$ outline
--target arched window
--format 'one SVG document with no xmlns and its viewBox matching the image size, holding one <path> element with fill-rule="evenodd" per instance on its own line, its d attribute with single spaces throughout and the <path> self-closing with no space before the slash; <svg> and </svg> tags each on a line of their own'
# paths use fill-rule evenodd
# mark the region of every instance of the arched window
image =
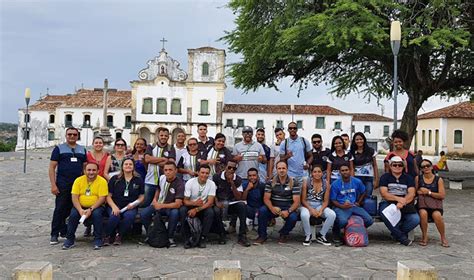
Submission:
<svg viewBox="0 0 474 280">
<path fill-rule="evenodd" d="M 91 125 L 91 116 L 89 115 L 84 115 L 83 120 L 83 125 L 81 126 L 86 127 L 90 127 Z"/>
<path fill-rule="evenodd" d="M 49 114 L 49 123 L 52 124 L 55 122 L 55 115 L 51 114 L 50 116 Z"/>
<path fill-rule="evenodd" d="M 209 64 L 206 62 L 205 61 L 202 65 L 202 76 L 208 76 L 209 74 Z"/>
<path fill-rule="evenodd" d="M 167 103 L 166 99 L 162 98 L 158 98 L 157 101 L 157 114 L 167 114 Z"/>
<path fill-rule="evenodd" d="M 177 98 L 173 99 L 172 98 L 171 109 L 171 114 L 176 115 L 181 115 L 181 100 Z"/>
<path fill-rule="evenodd" d="M 112 115 L 108 115 L 107 118 L 107 127 L 112 128 L 114 127 L 113 122 L 114 120 Z"/>
</svg>

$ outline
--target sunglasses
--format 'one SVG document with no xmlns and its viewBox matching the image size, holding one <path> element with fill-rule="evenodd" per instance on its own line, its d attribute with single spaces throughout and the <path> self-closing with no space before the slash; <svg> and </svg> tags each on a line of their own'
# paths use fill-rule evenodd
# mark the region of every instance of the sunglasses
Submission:
<svg viewBox="0 0 474 280">
<path fill-rule="evenodd" d="M 297 130 L 297 127 L 288 127 L 288 130 Z"/>
<path fill-rule="evenodd" d="M 431 167 L 431 165 L 421 165 L 421 168 L 427 168 Z"/>
<path fill-rule="evenodd" d="M 238 168 L 233 166 L 228 166 L 227 169 L 230 170 L 235 170 Z"/>
<path fill-rule="evenodd" d="M 321 143 L 321 141 L 315 140 L 317 141 L 312 141 L 313 144 Z"/>
<path fill-rule="evenodd" d="M 76 133 L 67 133 L 67 136 L 78 136 L 78 134 Z"/>
<path fill-rule="evenodd" d="M 119 144 L 114 145 L 116 146 L 120 146 L 118 147 L 122 146 L 123 146 L 123 147 L 127 145 L 123 144 L 117 143 Z"/>
<path fill-rule="evenodd" d="M 199 144 L 196 143 L 189 143 L 188 146 L 195 146 Z"/>
<path fill-rule="evenodd" d="M 402 164 L 393 164 L 390 166 L 395 167 L 404 167 L 404 165 Z"/>
</svg>

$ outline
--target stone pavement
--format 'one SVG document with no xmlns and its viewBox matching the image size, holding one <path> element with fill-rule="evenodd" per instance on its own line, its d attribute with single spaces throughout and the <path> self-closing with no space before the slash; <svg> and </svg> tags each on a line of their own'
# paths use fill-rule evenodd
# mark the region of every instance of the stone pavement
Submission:
<svg viewBox="0 0 474 280">
<path fill-rule="evenodd" d="M 28 160 L 28 174 L 22 174 L 22 161 L 0 161 L 0 278 L 9 278 L 14 267 L 26 261 L 48 261 L 52 263 L 55 279 L 84 278 L 88 279 L 121 278 L 211 279 L 214 259 L 240 260 L 245 279 L 394 279 L 396 275 L 397 261 L 416 259 L 423 260 L 439 269 L 439 277 L 447 279 L 474 279 L 474 240 L 473 236 L 474 190 L 470 189 L 461 191 L 449 190 L 445 204 L 445 213 L 447 233 L 451 248 L 440 247 L 439 237 L 434 225 L 430 224 L 430 244 L 426 248 L 416 245 L 409 247 L 396 244 L 390 239 L 389 234 L 382 223 L 376 223 L 369 230 L 370 244 L 367 248 L 329 247 L 313 244 L 309 247 L 302 246 L 303 235 L 298 224 L 291 236 L 292 240 L 286 245 L 278 245 L 276 241 L 278 234 L 275 230 L 267 243 L 263 246 L 242 247 L 236 244 L 235 236 L 225 245 L 212 244 L 206 249 L 196 249 L 184 250 L 180 243 L 178 248 L 164 249 L 155 249 L 132 240 L 127 241 L 120 247 L 106 247 L 99 251 L 93 251 L 91 241 L 79 237 L 76 247 L 68 251 L 62 251 L 60 245 L 49 246 L 50 221 L 54 204 L 53 198 L 49 191 L 49 182 L 47 174 L 48 159 L 39 160 Z M 420 239 L 420 232 L 417 228 L 415 235 L 416 239 Z M 78 233 L 82 234 L 83 228 L 79 227 Z M 251 232 L 249 237 L 255 237 L 255 233 Z"/>
</svg>

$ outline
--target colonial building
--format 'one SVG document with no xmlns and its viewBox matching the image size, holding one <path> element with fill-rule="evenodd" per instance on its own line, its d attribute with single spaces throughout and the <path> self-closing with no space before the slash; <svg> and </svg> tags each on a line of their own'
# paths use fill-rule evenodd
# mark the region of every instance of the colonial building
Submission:
<svg viewBox="0 0 474 280">
<path fill-rule="evenodd" d="M 416 134 L 412 143 L 412 147 L 416 150 L 422 150 L 426 154 L 438 155 L 440 151 L 446 152 L 444 153 L 461 155 L 466 154 L 474 154 L 474 123 L 474 103 L 470 100 L 423 114 L 418 116 L 418 124 Z"/>
<path fill-rule="evenodd" d="M 367 113 L 354 113 L 352 120 L 352 132 L 363 132 L 367 139 L 368 145 L 377 151 L 384 150 L 388 147 L 385 143 L 385 139 L 389 137 L 393 131 L 393 119 L 383 116 L 375 114 Z"/>
</svg>

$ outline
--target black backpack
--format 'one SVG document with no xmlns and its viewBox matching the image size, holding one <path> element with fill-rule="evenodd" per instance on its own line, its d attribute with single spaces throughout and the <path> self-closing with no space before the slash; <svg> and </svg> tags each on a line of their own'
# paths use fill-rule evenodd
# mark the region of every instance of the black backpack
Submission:
<svg viewBox="0 0 474 280">
<path fill-rule="evenodd" d="M 147 241 L 150 246 L 156 248 L 169 248 L 170 246 L 168 231 L 165 224 L 162 220 L 162 219 L 161 215 L 157 213 L 153 218 L 151 225 L 149 227 L 147 235 L 148 241 Z"/>
<path fill-rule="evenodd" d="M 186 219 L 186 223 L 189 229 L 189 233 L 190 235 L 185 237 L 191 247 L 195 247 L 199 244 L 202 232 L 202 225 L 200 219 L 197 217 L 187 217 Z"/>
</svg>

